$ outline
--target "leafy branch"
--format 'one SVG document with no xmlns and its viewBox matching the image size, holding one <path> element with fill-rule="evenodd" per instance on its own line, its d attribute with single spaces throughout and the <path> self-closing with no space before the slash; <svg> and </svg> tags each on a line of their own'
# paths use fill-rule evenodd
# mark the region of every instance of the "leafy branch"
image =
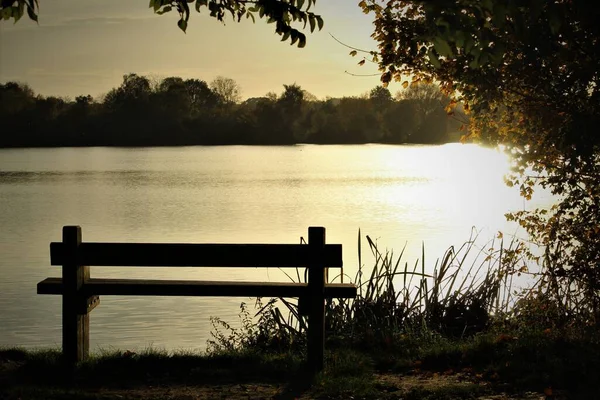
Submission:
<svg viewBox="0 0 600 400">
<path fill-rule="evenodd" d="M 21 19 L 25 12 L 27 12 L 29 18 L 37 23 L 38 19 L 38 14 L 39 7 L 38 0 L 0 0 L 0 13 L 2 20 L 8 20 L 12 18 L 15 24 Z"/>
<path fill-rule="evenodd" d="M 302 24 L 302 29 L 309 29 L 311 33 L 317 30 L 322 30 L 324 22 L 321 16 L 311 11 L 317 0 L 150 0 L 149 6 L 155 13 L 160 15 L 174 11 L 179 14 L 178 26 L 183 32 L 187 31 L 189 21 L 191 13 L 191 4 L 199 14 L 204 8 L 208 9 L 209 15 L 221 22 L 225 22 L 228 13 L 235 22 L 240 22 L 243 17 L 250 19 L 255 22 L 257 14 L 260 19 L 265 19 L 267 23 L 274 23 L 276 33 L 280 36 L 282 41 L 290 41 L 291 45 L 296 45 L 302 49 L 306 44 L 306 35 L 291 25 L 296 24 Z M 38 0 L 0 0 L 0 15 L 2 20 L 13 19 L 16 24 L 26 11 L 30 19 L 37 22 L 39 9 Z"/>
<path fill-rule="evenodd" d="M 153 8 L 154 12 L 161 15 L 176 10 L 179 14 L 178 26 L 182 31 L 186 32 L 191 12 L 189 4 L 194 3 L 195 10 L 200 13 L 203 8 L 207 8 L 210 16 L 224 23 L 228 13 L 235 22 L 240 22 L 243 16 L 255 22 L 257 14 L 260 19 L 264 19 L 269 23 L 275 23 L 275 32 L 280 35 L 282 41 L 290 40 L 292 46 L 297 43 L 298 47 L 303 48 L 306 44 L 306 35 L 291 25 L 295 23 L 302 23 L 305 30 L 307 26 L 312 34 L 316 29 L 321 30 L 324 24 L 322 17 L 309 10 L 315 5 L 316 0 L 256 0 L 252 1 L 238 0 L 150 0 L 149 8 Z"/>
</svg>

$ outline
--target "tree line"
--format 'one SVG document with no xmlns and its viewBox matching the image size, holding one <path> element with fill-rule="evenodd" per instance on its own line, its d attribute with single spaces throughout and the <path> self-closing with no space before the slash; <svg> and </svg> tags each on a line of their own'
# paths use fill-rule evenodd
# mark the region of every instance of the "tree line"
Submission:
<svg viewBox="0 0 600 400">
<path fill-rule="evenodd" d="M 103 146 L 221 145 L 236 144 L 259 145 L 284 145 L 300 143 L 330 144 L 385 143 L 442 143 L 458 140 L 459 129 L 466 119 L 464 115 L 448 115 L 446 110 L 450 101 L 435 84 L 413 85 L 393 96 L 388 89 L 380 86 L 361 96 L 319 100 L 296 84 L 283 85 L 282 94 L 269 93 L 262 97 L 254 97 L 241 102 L 241 88 L 232 78 L 218 77 L 209 84 L 204 80 L 169 77 L 156 82 L 145 76 L 131 73 L 124 76 L 121 84 L 97 100 L 88 95 L 78 96 L 73 100 L 50 96 L 36 95 L 28 85 L 14 82 L 0 83 L 0 117 L 4 124 L 0 139 L 0 147 Z"/>
</svg>

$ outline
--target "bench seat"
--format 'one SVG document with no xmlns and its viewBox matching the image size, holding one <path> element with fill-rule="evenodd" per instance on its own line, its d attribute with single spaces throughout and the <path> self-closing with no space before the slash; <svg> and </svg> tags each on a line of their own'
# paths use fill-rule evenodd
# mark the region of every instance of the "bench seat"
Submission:
<svg viewBox="0 0 600 400">
<path fill-rule="evenodd" d="M 311 296 L 307 283 L 261 282 L 202 281 L 180 280 L 115 279 L 90 278 L 82 285 L 81 294 L 85 297 L 104 295 L 141 295 L 164 296 L 211 296 L 244 297 L 298 297 Z M 352 284 L 326 283 L 324 291 L 324 298 L 355 298 L 357 293 L 357 287 Z M 39 282 L 37 286 L 37 294 L 63 295 L 63 289 L 62 278 L 52 277 Z"/>
</svg>

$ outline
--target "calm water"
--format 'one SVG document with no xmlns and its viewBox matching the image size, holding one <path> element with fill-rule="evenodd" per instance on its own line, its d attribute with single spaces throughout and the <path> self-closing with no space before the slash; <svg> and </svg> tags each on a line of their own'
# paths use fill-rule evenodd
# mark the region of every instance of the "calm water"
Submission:
<svg viewBox="0 0 600 400">
<path fill-rule="evenodd" d="M 423 240 L 430 267 L 449 245 L 465 242 L 474 226 L 482 230 L 481 237 L 490 238 L 500 229 L 513 234 L 517 229 L 504 221 L 504 213 L 550 202 L 542 195 L 525 204 L 516 191 L 503 185 L 503 176 L 508 170 L 508 160 L 500 152 L 471 145 L 450 144 L 441 146 L 403 146 L 363 145 L 351 146 L 233 147 L 37 149 L 0 150 L 0 346 L 60 346 L 60 297 L 36 295 L 36 283 L 48 276 L 59 276 L 60 269 L 49 265 L 49 241 L 60 241 L 62 225 L 76 224 L 82 226 L 84 241 L 298 243 L 310 226 L 326 226 L 328 243 L 341 243 L 344 247 L 344 272 L 353 277 L 357 267 L 357 232 L 369 235 L 382 246 L 399 250 L 408 242 L 405 258 L 411 264 L 418 258 Z M 250 299 L 230 298 L 102 297 L 100 306 L 91 314 L 91 342 L 93 349 L 115 347 L 132 349 L 150 345 L 168 348 L 204 348 L 210 332 L 210 315 L 235 322 L 240 302 Z M 126 269 L 96 267 L 91 269 L 94 277 L 135 277 L 181 279 L 262 280 L 286 281 L 285 275 L 276 270 L 166 268 Z"/>
</svg>

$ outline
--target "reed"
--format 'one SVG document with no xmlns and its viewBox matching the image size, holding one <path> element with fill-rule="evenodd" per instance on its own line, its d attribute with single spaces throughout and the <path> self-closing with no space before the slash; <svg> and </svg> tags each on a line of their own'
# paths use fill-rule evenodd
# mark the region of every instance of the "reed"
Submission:
<svg viewBox="0 0 600 400">
<path fill-rule="evenodd" d="M 339 344 L 370 348 L 389 347 L 402 342 L 401 338 L 418 336 L 429 339 L 433 336 L 452 338 L 469 337 L 487 328 L 491 319 L 508 314 L 514 305 L 513 275 L 524 273 L 525 259 L 519 249 L 522 244 L 514 239 L 507 242 L 500 235 L 482 246 L 478 245 L 479 233 L 473 229 L 468 240 L 458 248 L 451 246 L 435 262 L 432 269 L 427 267 L 425 245 L 421 249 L 421 257 L 413 263 L 404 260 L 405 246 L 397 256 L 392 250 L 382 250 L 368 234 L 364 236 L 367 247 L 373 259 L 372 267 L 368 269 L 363 264 L 363 236 L 358 230 L 358 269 L 353 281 L 358 287 L 358 296 L 354 299 L 329 300 L 326 304 L 326 327 L 329 345 Z M 264 303 L 258 298 L 253 314 L 244 303 L 240 311 L 241 327 L 237 329 L 217 318 L 213 318 L 213 333 L 208 347 L 215 351 L 257 347 L 278 350 L 302 348 L 305 343 L 306 319 L 299 315 L 297 301 L 286 299 L 271 299 Z M 288 277 L 296 282 L 307 276 L 296 270 L 296 278 Z M 343 278 L 337 275 L 333 280 Z"/>
</svg>

